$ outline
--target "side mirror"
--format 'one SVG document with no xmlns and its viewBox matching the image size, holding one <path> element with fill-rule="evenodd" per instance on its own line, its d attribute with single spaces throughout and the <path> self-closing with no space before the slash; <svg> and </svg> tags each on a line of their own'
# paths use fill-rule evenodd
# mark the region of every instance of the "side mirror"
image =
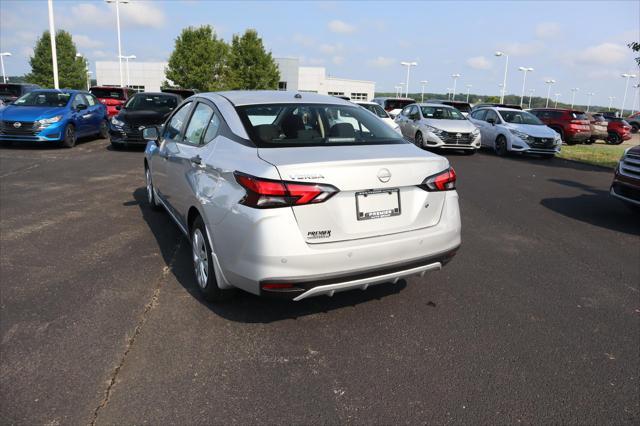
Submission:
<svg viewBox="0 0 640 426">
<path fill-rule="evenodd" d="M 122 109 L 122 106 L 120 105 L 118 105 L 114 108 L 119 111 Z"/>
<path fill-rule="evenodd" d="M 87 109 L 89 107 L 85 104 L 78 104 L 76 108 L 76 110 L 80 111 L 83 110 Z"/>
<path fill-rule="evenodd" d="M 495 125 L 496 123 L 495 119 L 491 118 L 489 118 L 488 120 L 487 118 L 487 122 L 491 124 L 491 125 Z"/>
<path fill-rule="evenodd" d="M 154 126 L 150 127 L 147 127 L 143 129 L 143 139 L 147 141 L 152 141 L 157 143 L 159 140 L 159 135 L 158 128 Z"/>
</svg>

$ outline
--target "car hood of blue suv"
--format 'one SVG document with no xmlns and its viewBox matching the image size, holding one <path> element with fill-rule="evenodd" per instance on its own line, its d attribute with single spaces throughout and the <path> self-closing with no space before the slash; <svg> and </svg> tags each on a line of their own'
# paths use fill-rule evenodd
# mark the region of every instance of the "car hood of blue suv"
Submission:
<svg viewBox="0 0 640 426">
<path fill-rule="evenodd" d="M 67 110 L 66 107 L 53 107 L 47 106 L 43 107 L 35 106 L 18 106 L 10 105 L 0 111 L 0 117 L 2 120 L 13 121 L 36 121 L 41 119 L 53 117 L 59 115 L 64 115 Z"/>
</svg>

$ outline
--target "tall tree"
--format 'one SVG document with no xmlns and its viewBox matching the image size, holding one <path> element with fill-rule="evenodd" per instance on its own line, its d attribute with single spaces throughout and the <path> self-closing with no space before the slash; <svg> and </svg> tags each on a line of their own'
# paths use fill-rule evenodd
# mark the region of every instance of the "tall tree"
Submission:
<svg viewBox="0 0 640 426">
<path fill-rule="evenodd" d="M 640 42 L 632 42 L 628 44 L 628 47 L 632 49 L 632 51 L 637 53 L 640 52 Z M 638 66 L 640 66 L 640 56 L 637 56 L 635 59 L 636 63 L 637 61 Z"/>
<path fill-rule="evenodd" d="M 175 41 L 175 47 L 170 57 L 166 71 L 166 77 L 171 82 L 164 82 L 165 85 L 173 84 L 183 88 L 191 88 L 203 91 L 215 91 L 229 89 L 229 81 L 227 64 L 228 46 L 223 40 L 217 38 L 214 30 L 210 25 L 196 27 L 189 27 L 184 29 Z"/>
<path fill-rule="evenodd" d="M 77 50 L 70 33 L 61 29 L 56 34 L 56 44 L 59 84 L 61 88 L 68 88 L 81 89 L 86 88 L 86 63 L 84 59 L 76 57 Z M 54 83 L 51 50 L 51 41 L 49 31 L 44 31 L 42 35 L 36 42 L 33 55 L 30 59 L 31 71 L 26 77 L 27 81 L 45 87 L 53 87 Z"/>
<path fill-rule="evenodd" d="M 232 89 L 277 89 L 280 76 L 279 70 L 270 52 L 265 50 L 262 40 L 258 35 L 257 31 L 249 28 L 242 36 L 234 35 L 232 40 L 229 61 L 229 67 L 232 77 Z"/>
</svg>

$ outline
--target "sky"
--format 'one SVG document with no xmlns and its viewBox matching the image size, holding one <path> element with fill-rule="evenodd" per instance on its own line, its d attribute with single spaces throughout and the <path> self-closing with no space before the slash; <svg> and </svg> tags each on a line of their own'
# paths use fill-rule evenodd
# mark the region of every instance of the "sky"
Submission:
<svg viewBox="0 0 640 426">
<path fill-rule="evenodd" d="M 535 68 L 527 77 L 527 91 L 535 89 L 535 96 L 546 96 L 545 80 L 556 79 L 550 93 L 561 93 L 560 101 L 570 102 L 572 88 L 578 88 L 575 104 L 587 104 L 587 93 L 593 92 L 592 104 L 608 105 L 610 96 L 615 96 L 614 105 L 621 103 L 625 87 L 621 72 L 640 74 L 627 43 L 640 40 L 640 1 L 445 1 L 363 1 L 341 2 L 319 1 L 278 2 L 268 1 L 235 2 L 213 1 L 131 1 L 121 5 L 123 55 L 135 54 L 139 61 L 163 61 L 168 59 L 177 36 L 184 27 L 211 24 L 222 39 L 230 40 L 232 36 L 252 27 L 259 32 L 267 49 L 275 56 L 299 57 L 303 66 L 325 66 L 329 75 L 345 78 L 376 81 L 376 91 L 395 91 L 394 87 L 406 80 L 406 70 L 399 61 L 416 61 L 418 66 L 411 69 L 410 92 L 419 92 L 419 81 L 428 80 L 427 91 L 443 93 L 453 86 L 452 74 L 458 73 L 457 93 L 466 91 L 466 85 L 471 84 L 471 94 L 498 95 L 504 72 L 505 58 L 493 56 L 497 49 L 509 54 L 507 93 L 520 94 L 523 80 L 519 66 Z M 117 60 L 115 6 L 99 0 L 91 1 L 53 0 L 56 28 L 71 31 L 79 51 L 87 57 L 95 73 L 94 61 Z M 28 61 L 37 37 L 48 28 L 47 2 L 43 0 L 0 0 L 0 51 L 13 53 L 4 61 L 7 75 L 21 75 L 30 71 Z M 626 101 L 629 108 L 633 97 L 631 89 L 632 79 Z"/>
</svg>

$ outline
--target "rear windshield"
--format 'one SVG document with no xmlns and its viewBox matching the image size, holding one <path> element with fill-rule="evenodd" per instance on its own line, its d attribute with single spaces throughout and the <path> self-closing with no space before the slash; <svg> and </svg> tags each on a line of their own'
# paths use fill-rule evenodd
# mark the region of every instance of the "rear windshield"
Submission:
<svg viewBox="0 0 640 426">
<path fill-rule="evenodd" d="M 443 102 L 443 104 L 452 106 L 458 110 L 464 112 L 469 112 L 471 111 L 471 107 L 469 104 L 465 103 L 452 102 L 448 103 L 447 102 Z"/>
<path fill-rule="evenodd" d="M 377 115 L 378 117 L 383 118 L 389 118 L 388 114 L 386 113 L 382 107 L 377 104 L 361 104 L 359 105 Z"/>
<path fill-rule="evenodd" d="M 422 114 L 425 119 L 432 119 L 455 120 L 467 120 L 462 113 L 456 109 L 452 108 L 441 107 L 427 106 L 423 106 L 421 109 Z"/>
<path fill-rule="evenodd" d="M 4 95 L 15 96 L 17 97 L 21 95 L 21 86 L 16 84 L 0 84 L 0 95 Z"/>
<path fill-rule="evenodd" d="M 386 111 L 390 111 L 398 109 L 402 109 L 408 105 L 415 103 L 416 102 L 412 100 L 390 99 L 389 99 L 384 101 L 384 108 Z"/>
<path fill-rule="evenodd" d="M 513 124 L 544 125 L 535 115 L 525 111 L 519 111 L 499 110 L 499 112 L 505 122 Z"/>
<path fill-rule="evenodd" d="M 107 88 L 90 88 L 90 92 L 98 98 L 108 99 L 125 100 L 124 90 L 116 88 L 111 89 Z"/>
<path fill-rule="evenodd" d="M 241 106 L 236 109 L 249 135 L 256 145 L 260 147 L 295 147 L 318 146 L 396 144 L 407 143 L 390 127 L 370 113 L 355 105 L 349 106 L 322 104 L 266 104 L 260 105 Z"/>
<path fill-rule="evenodd" d="M 577 111 L 573 111 L 572 110 L 571 115 L 573 119 L 584 120 L 588 120 L 588 119 L 587 115 L 583 112 Z"/>
<path fill-rule="evenodd" d="M 177 100 L 176 96 L 160 95 L 136 94 L 125 105 L 125 109 L 134 111 L 139 110 L 148 110 L 166 113 L 176 108 L 177 106 Z"/>
<path fill-rule="evenodd" d="M 25 94 L 14 102 L 13 105 L 18 106 L 32 106 L 55 107 L 62 107 L 66 106 L 71 96 L 69 93 L 49 92 L 41 92 L 36 91 Z"/>
</svg>

